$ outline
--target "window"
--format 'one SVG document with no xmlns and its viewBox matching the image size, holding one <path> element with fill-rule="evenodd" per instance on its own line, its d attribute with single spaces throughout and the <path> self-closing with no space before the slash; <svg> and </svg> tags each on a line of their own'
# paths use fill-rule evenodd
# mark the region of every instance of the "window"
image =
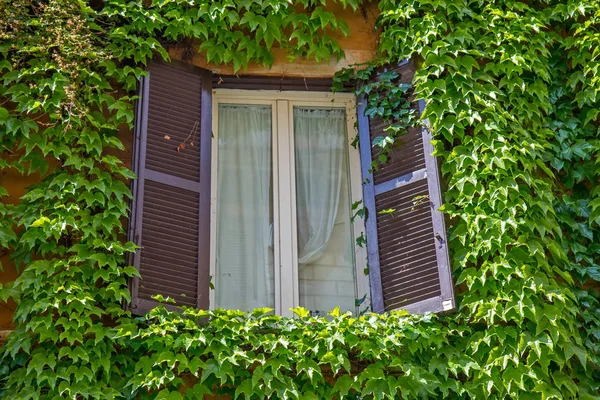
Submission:
<svg viewBox="0 0 600 400">
<path fill-rule="evenodd" d="M 130 281 L 131 302 L 127 305 L 132 312 L 141 315 L 157 305 L 156 294 L 175 299 L 175 306 L 252 309 L 269 305 L 282 315 L 290 315 L 289 309 L 299 305 L 321 314 L 336 306 L 356 312 L 355 299 L 365 299 L 375 313 L 401 308 L 414 312 L 445 311 L 455 307 L 443 215 L 438 210 L 441 204 L 440 181 L 428 131 L 414 127 L 395 141 L 389 162 L 373 171 L 372 162 L 379 155 L 371 144 L 376 137 L 384 135 L 390 121 L 364 117 L 365 100 L 356 101 L 350 93 L 330 94 L 330 79 L 214 77 L 209 71 L 178 63 L 167 64 L 154 62 L 148 66 L 148 77 L 141 79 L 136 114 L 133 168 L 139 178 L 132 182 L 133 199 L 128 235 L 140 248 L 130 260 L 142 276 Z M 397 67 L 400 83 L 410 83 L 416 69 L 408 60 Z M 367 218 L 351 221 L 351 205 L 362 199 Z M 364 232 L 366 250 L 354 245 Z M 360 151 L 349 145 L 358 132 Z M 213 82 L 219 82 L 219 89 L 213 91 Z"/>
<path fill-rule="evenodd" d="M 211 230 L 211 274 L 215 288 L 210 297 L 211 307 L 249 310 L 259 307 L 272 307 L 278 314 L 289 315 L 291 307 L 302 306 L 316 313 L 324 314 L 338 305 L 344 311 L 357 312 L 356 300 L 367 294 L 367 280 L 364 274 L 366 254 L 354 244 L 356 236 L 360 235 L 361 227 L 351 222 L 351 204 L 362 199 L 359 152 L 349 144 L 356 135 L 355 127 L 356 113 L 354 96 L 347 94 L 229 90 L 213 91 L 212 193 Z"/>
</svg>

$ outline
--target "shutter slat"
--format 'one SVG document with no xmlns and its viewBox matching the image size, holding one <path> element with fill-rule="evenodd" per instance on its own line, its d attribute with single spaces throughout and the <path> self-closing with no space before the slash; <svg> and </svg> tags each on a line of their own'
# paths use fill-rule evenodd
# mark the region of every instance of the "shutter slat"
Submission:
<svg viewBox="0 0 600 400">
<path fill-rule="evenodd" d="M 161 64 L 154 63 L 150 65 L 147 141 L 147 146 L 145 168 L 197 182 L 199 183 L 200 169 L 199 149 L 187 144 L 185 149 L 177 150 L 178 145 L 184 142 L 189 137 L 195 137 L 198 141 L 200 135 L 202 83 L 202 78 L 197 74 L 184 70 Z M 170 141 L 164 138 L 171 137 Z"/>
<path fill-rule="evenodd" d="M 395 218 L 384 220 L 382 222 L 378 227 L 378 231 L 380 234 L 380 241 L 387 235 L 391 234 L 395 235 L 400 229 L 405 230 L 412 227 L 411 225 L 417 225 L 417 228 L 426 226 L 432 228 L 431 220 L 428 214 L 430 210 L 418 210 L 421 212 L 411 212 L 410 209 L 400 209 L 393 213 L 398 216 Z M 402 222 L 398 221 L 399 218 L 403 218 L 399 215 L 404 215 Z"/>
<path fill-rule="evenodd" d="M 154 194 L 157 204 L 163 204 L 167 206 L 172 202 L 172 197 L 169 191 L 162 192 L 157 189 Z M 189 210 L 190 212 L 195 209 L 195 204 L 193 198 L 188 199 L 181 197 L 179 199 L 179 207 L 184 210 Z M 196 214 L 194 217 L 198 217 Z"/>
<path fill-rule="evenodd" d="M 165 289 L 177 295 L 185 294 L 186 295 L 181 297 L 188 297 L 193 301 L 197 295 L 196 286 L 193 280 L 180 279 L 172 279 L 169 273 L 162 273 L 158 271 L 154 271 L 152 275 L 147 277 L 141 281 L 142 292 L 140 296 L 142 298 L 151 299 L 151 295 L 162 294 L 159 290 Z M 156 289 L 159 291 L 152 293 L 151 289 Z"/>
<path fill-rule="evenodd" d="M 177 147 L 186 139 L 184 138 L 180 141 L 176 138 L 172 138 L 168 140 L 162 138 L 148 141 L 148 152 L 157 152 L 151 156 L 163 157 L 162 156 L 165 150 L 172 150 L 178 154 L 170 153 L 170 162 L 184 166 L 188 169 L 190 169 L 190 163 L 193 163 L 200 153 L 196 146 L 191 146 L 189 140 L 187 143 L 185 149 L 181 149 L 177 152 Z M 196 171 L 199 169 L 195 168 L 193 169 Z"/>
<path fill-rule="evenodd" d="M 407 146 L 399 140 L 394 145 L 394 147 L 389 156 L 389 161 L 385 164 L 380 166 L 378 170 L 374 171 L 374 182 L 376 185 L 396 177 L 400 177 L 413 171 L 425 168 L 425 159 L 422 146 Z M 412 141 L 422 140 L 421 135 L 414 135 L 409 138 Z"/>
<path fill-rule="evenodd" d="M 397 257 L 401 257 L 406 258 L 412 254 L 411 250 L 414 247 L 420 248 L 421 252 L 424 253 L 435 249 L 435 244 L 432 238 L 432 230 L 428 229 L 418 233 L 428 233 L 426 236 L 422 235 L 415 237 L 403 234 L 402 231 L 396 232 L 396 236 L 402 236 L 398 240 L 381 241 L 380 248 L 389 247 L 384 251 L 380 252 L 380 258 L 384 258 L 387 260 Z"/>
<path fill-rule="evenodd" d="M 190 273 L 193 273 L 196 277 L 197 263 L 197 256 L 187 256 L 178 251 L 174 251 L 171 247 L 163 245 L 164 246 L 153 246 L 149 242 L 149 245 L 142 248 L 142 252 L 144 253 L 141 258 L 142 260 L 142 264 L 148 265 L 148 268 L 152 267 L 154 263 L 159 264 L 169 263 L 172 270 L 185 270 Z"/>
<path fill-rule="evenodd" d="M 164 204 L 156 199 L 155 195 L 156 191 L 167 190 L 168 185 L 147 181 L 144 196 L 144 216 L 142 224 L 141 247 L 142 255 L 140 265 L 140 271 L 142 275 L 142 281 L 140 287 L 139 297 L 146 300 L 152 300 L 151 296 L 156 294 L 160 288 L 155 285 L 151 286 L 145 282 L 152 282 L 156 278 L 157 271 L 155 260 L 155 255 L 164 255 L 171 259 L 170 276 L 158 281 L 166 288 L 180 290 L 183 294 L 185 289 L 178 284 L 178 276 L 180 271 L 194 271 L 193 279 L 189 282 L 194 286 L 197 281 L 198 267 L 198 219 L 197 215 L 199 204 L 199 197 L 197 193 L 190 192 L 182 196 L 181 190 L 177 193 L 173 192 L 171 204 Z M 196 213 L 190 215 L 185 213 L 179 203 L 179 197 L 184 197 L 188 200 L 194 197 Z M 173 228 L 173 232 L 179 227 L 179 233 L 170 233 L 157 224 L 168 224 Z M 162 239 L 169 236 L 173 239 L 186 238 L 186 242 L 179 240 L 173 244 Z M 186 293 L 186 301 L 194 301 L 197 297 L 195 293 Z M 144 289 L 152 287 L 152 291 Z M 171 291 L 172 295 L 180 295 Z M 177 296 L 173 298 L 180 300 Z"/>
<path fill-rule="evenodd" d="M 172 258 L 168 257 L 168 255 L 162 254 L 156 254 L 152 255 L 153 261 L 153 266 L 158 273 L 163 273 L 172 275 L 171 266 L 172 268 Z M 178 271 L 178 277 L 181 277 L 187 280 L 190 285 L 196 274 L 197 267 L 192 262 L 188 271 L 182 263 L 181 267 Z"/>
<path fill-rule="evenodd" d="M 188 90 L 193 93 L 199 93 L 203 88 L 203 86 L 210 86 L 210 82 L 194 79 L 197 77 L 208 71 L 198 69 L 194 70 L 189 68 L 185 65 L 179 64 L 175 67 L 176 63 L 169 64 L 157 63 L 153 63 L 150 69 L 157 71 L 168 71 L 164 74 L 160 75 L 155 74 L 154 81 L 163 89 L 169 90 L 172 88 L 184 91 Z M 176 73 L 168 69 L 177 69 Z"/>
<path fill-rule="evenodd" d="M 155 79 L 153 82 L 153 87 L 159 90 L 162 97 L 168 100 L 172 100 L 176 103 L 182 101 L 188 101 L 192 102 L 196 99 L 198 94 L 201 90 L 201 85 L 195 85 L 191 87 L 183 87 L 175 85 L 172 85 L 167 82 L 162 82 Z M 173 92 L 174 89 L 177 92 Z M 152 93 L 151 96 L 152 99 Z"/>
<path fill-rule="evenodd" d="M 386 246 L 396 243 L 406 246 L 413 242 L 424 243 L 433 243 L 432 237 L 433 235 L 433 226 L 430 220 L 425 217 L 419 221 L 412 221 L 415 223 L 413 227 L 403 224 L 390 225 L 389 229 L 382 228 L 378 228 L 379 241 L 381 249 L 380 254 L 382 255 L 387 253 L 388 249 L 385 249 Z M 412 231 L 407 232 L 408 228 Z"/>
<path fill-rule="evenodd" d="M 164 282 L 156 284 L 152 283 L 146 283 L 142 281 L 140 284 L 139 294 L 140 292 L 140 300 L 144 300 L 149 303 L 159 304 L 151 297 L 161 293 L 165 297 L 170 297 L 177 301 L 177 305 L 194 306 L 195 304 L 195 300 L 197 296 L 195 292 L 191 292 L 185 293 L 184 291 L 169 286 Z M 182 292 L 185 296 L 181 296 Z"/>
<path fill-rule="evenodd" d="M 176 240 L 178 242 L 182 242 L 183 245 L 190 245 L 188 246 L 196 245 L 192 238 L 195 234 L 196 230 L 187 226 L 174 226 L 171 224 L 165 224 L 154 221 L 148 226 L 148 233 L 153 234 L 155 233 L 159 241 L 162 241 L 163 237 L 168 235 L 172 240 Z M 151 240 L 150 237 L 146 240 Z"/>
<path fill-rule="evenodd" d="M 385 274 L 382 274 L 382 277 L 389 281 L 389 287 L 393 286 L 393 283 L 397 281 L 404 281 L 411 278 L 413 276 L 419 274 L 421 270 L 426 270 L 431 264 L 437 268 L 437 265 L 435 256 L 428 255 L 427 257 L 414 260 L 408 263 L 406 262 L 399 263 L 395 265 L 390 265 Z M 398 272 L 405 272 L 402 276 Z"/>
<path fill-rule="evenodd" d="M 428 132 L 420 128 L 409 128 L 407 133 L 397 138 L 385 164 L 371 171 L 371 161 L 377 157 L 381 150 L 370 145 L 375 137 L 387 135 L 385 130 L 391 123 L 377 118 L 369 120 L 359 111 L 359 139 L 364 185 L 364 203 L 367 210 L 366 230 L 368 259 L 370 271 L 372 308 L 376 313 L 401 308 L 416 312 L 449 310 L 454 307 L 454 300 L 443 216 L 438 210 L 441 205 L 439 174 Z M 396 69 L 400 76 L 399 83 L 411 83 L 415 71 L 413 62 L 406 61 Z"/>
<path fill-rule="evenodd" d="M 211 78 L 207 71 L 157 63 L 151 63 L 148 68 L 149 76 L 142 80 L 136 116 L 136 157 L 133 162 L 139 179 L 134 184 L 134 199 L 130 233 L 134 241 L 140 246 L 133 261 L 142 276 L 132 280 L 132 301 L 129 307 L 135 314 L 143 314 L 158 304 L 151 296 L 158 294 L 176 299 L 176 305 L 208 308 L 209 238 L 206 234 L 209 229 L 210 196 Z M 185 142 L 186 146 L 177 150 L 178 146 Z"/>
<path fill-rule="evenodd" d="M 192 236 L 196 234 L 195 226 L 197 226 L 197 222 L 194 224 L 176 224 L 172 221 L 160 221 L 153 216 L 150 218 L 152 222 L 147 228 L 149 232 L 155 232 L 158 234 L 162 234 L 165 236 L 169 236 L 171 240 L 175 240 L 178 242 L 182 241 L 190 245 L 198 245 L 193 239 Z"/>
<path fill-rule="evenodd" d="M 386 231 L 400 225 L 398 220 L 403 216 L 402 225 L 408 225 L 412 221 L 418 222 L 424 220 L 430 220 L 429 213 L 430 215 L 430 210 L 426 207 L 419 206 L 415 207 L 411 205 L 393 208 L 394 211 L 390 214 L 379 214 L 380 216 L 378 227 L 381 231 Z"/>
<path fill-rule="evenodd" d="M 199 116 L 197 113 L 192 113 L 193 110 L 182 108 L 175 108 L 169 109 L 154 107 L 154 109 L 150 108 L 149 112 L 153 115 L 149 120 L 153 125 L 150 129 L 160 135 L 156 137 L 164 140 L 164 134 L 174 135 L 175 138 L 184 139 L 191 133 L 193 136 L 196 132 L 194 126 L 198 120 Z M 162 97 L 158 97 L 154 100 L 158 102 L 172 101 L 168 98 Z M 180 102 L 184 100 L 180 99 L 176 100 Z M 159 123 L 154 126 L 157 122 Z M 166 120 L 165 118 L 170 118 Z M 161 136 L 160 134 L 164 132 Z"/>
<path fill-rule="evenodd" d="M 386 296 L 386 310 L 391 310 L 401 308 L 406 308 L 406 306 L 411 304 L 417 302 L 434 297 L 432 294 L 439 296 L 440 294 L 439 286 L 431 285 L 432 286 L 425 287 L 419 290 L 406 292 L 401 290 L 397 292 L 391 293 Z"/>
<path fill-rule="evenodd" d="M 391 222 L 396 223 L 399 217 L 399 214 L 411 213 L 411 215 L 419 215 L 423 214 L 426 215 L 430 208 L 425 204 L 414 204 L 413 199 L 417 196 L 423 195 L 421 191 L 417 191 L 416 193 L 404 198 L 397 198 L 385 199 L 389 201 L 376 202 L 377 208 L 381 223 Z M 396 190 L 401 190 L 405 188 L 401 188 Z"/>
<path fill-rule="evenodd" d="M 411 252 L 416 249 L 420 249 L 422 250 L 425 248 L 424 243 L 428 243 L 428 241 L 431 236 L 432 229 L 428 228 L 414 234 L 413 234 L 409 240 L 406 240 L 402 243 L 403 249 L 407 254 Z M 394 253 L 394 249 L 393 248 L 384 250 L 380 251 L 380 256 L 383 257 L 391 253 Z M 385 246 L 382 243 L 382 250 Z"/>
<path fill-rule="evenodd" d="M 391 298 L 399 298 L 403 297 L 410 300 L 410 294 L 415 293 L 424 293 L 431 290 L 438 295 L 440 294 L 439 278 L 434 264 L 429 266 L 429 268 L 420 270 L 419 273 L 405 279 L 401 280 L 396 285 L 390 285 L 384 289 L 384 296 L 388 296 Z"/>
<path fill-rule="evenodd" d="M 414 266 L 424 263 L 427 259 L 434 259 L 433 252 L 434 249 L 430 247 L 425 250 L 427 251 L 419 252 L 414 252 L 410 255 L 398 254 L 387 257 L 382 257 L 381 260 L 386 266 L 385 270 L 381 272 L 383 276 L 394 274 L 399 274 L 401 278 L 406 273 Z M 383 286 L 385 288 L 385 282 Z"/>
<path fill-rule="evenodd" d="M 171 113 L 161 109 L 152 117 L 149 117 L 149 120 L 152 124 L 152 131 L 156 131 L 156 136 L 149 137 L 148 139 L 150 143 L 156 143 L 168 145 L 170 142 L 175 147 L 188 136 L 196 121 L 191 118 L 188 119 L 182 118 L 176 115 L 177 111 Z M 173 135 L 170 140 L 165 138 L 164 136 L 159 133 L 171 129 Z M 194 150 L 198 151 L 199 149 L 193 147 L 187 150 L 193 151 Z M 164 119 L 167 116 L 172 118 L 169 120 Z"/>
<path fill-rule="evenodd" d="M 159 222 L 166 223 L 177 226 L 182 226 L 179 224 L 196 229 L 198 221 L 197 208 L 199 203 L 196 203 L 196 208 L 193 208 L 187 205 L 174 205 L 173 201 L 169 202 L 158 200 L 160 201 L 154 200 L 151 204 L 147 204 L 147 210 L 148 218 L 155 219 Z M 178 216 L 177 220 L 171 220 L 171 214 L 171 213 L 177 212 Z M 160 214 L 164 212 L 164 216 Z"/>
<path fill-rule="evenodd" d="M 378 230 L 381 251 L 379 252 L 381 257 L 393 252 L 404 252 L 406 248 L 414 244 L 419 244 L 422 248 L 435 242 L 432 240 L 433 232 L 433 227 L 429 220 L 423 222 L 427 224 L 422 227 L 417 225 L 417 228 L 407 234 L 407 226 L 402 226 L 385 232 L 385 236 L 381 235 L 382 230 Z"/>
<path fill-rule="evenodd" d="M 413 270 L 414 273 L 405 275 L 404 277 L 400 278 L 395 275 L 389 278 L 388 288 L 392 289 L 399 287 L 403 288 L 408 287 L 412 287 L 418 280 L 431 278 L 436 280 L 437 272 L 437 266 L 434 259 L 434 261 L 429 263 L 423 263 L 421 267 Z"/>
<path fill-rule="evenodd" d="M 169 252 L 191 259 L 195 263 L 197 255 L 197 245 L 192 246 L 188 243 L 182 244 L 180 240 L 176 240 L 180 238 L 167 239 L 164 234 L 160 237 L 161 232 L 153 233 L 155 232 L 147 232 L 149 233 L 144 240 L 144 249 L 163 247 L 165 253 Z"/>
</svg>

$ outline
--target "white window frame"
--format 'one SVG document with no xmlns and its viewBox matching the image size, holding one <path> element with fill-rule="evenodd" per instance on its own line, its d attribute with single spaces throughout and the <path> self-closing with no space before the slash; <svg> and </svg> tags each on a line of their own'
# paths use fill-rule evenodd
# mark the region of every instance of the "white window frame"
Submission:
<svg viewBox="0 0 600 400">
<path fill-rule="evenodd" d="M 217 185 L 218 153 L 218 116 L 219 104 L 251 104 L 271 106 L 272 112 L 273 179 L 274 257 L 275 313 L 284 316 L 293 316 L 289 309 L 299 306 L 299 291 L 297 255 L 296 203 L 295 198 L 295 158 L 293 121 L 291 117 L 295 106 L 338 108 L 346 111 L 347 127 L 349 179 L 351 203 L 362 201 L 362 183 L 359 150 L 351 145 L 358 132 L 356 126 L 356 97 L 349 93 L 275 91 L 263 91 L 228 89 L 215 89 L 213 93 L 212 116 L 213 131 L 211 177 L 211 258 L 210 273 L 212 277 L 216 276 Z M 366 266 L 366 249 L 356 245 L 356 240 L 363 232 L 363 221 L 357 217 L 352 224 L 353 241 L 356 269 L 356 292 L 359 299 L 367 296 L 369 288 L 368 276 L 364 273 Z M 215 290 L 210 290 L 209 300 L 211 310 L 215 304 Z M 289 158 L 279 157 L 280 154 L 288 154 Z M 361 306 L 368 305 L 368 301 Z"/>
</svg>

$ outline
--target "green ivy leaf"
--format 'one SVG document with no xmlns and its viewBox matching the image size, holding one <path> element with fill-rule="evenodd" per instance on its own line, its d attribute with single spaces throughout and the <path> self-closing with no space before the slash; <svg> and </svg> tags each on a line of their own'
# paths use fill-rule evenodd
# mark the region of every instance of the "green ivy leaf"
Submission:
<svg viewBox="0 0 600 400">
<path fill-rule="evenodd" d="M 290 311 L 291 311 L 297 316 L 302 319 L 307 317 L 310 315 L 310 311 L 302 307 L 298 307 L 294 308 L 291 308 Z"/>
</svg>

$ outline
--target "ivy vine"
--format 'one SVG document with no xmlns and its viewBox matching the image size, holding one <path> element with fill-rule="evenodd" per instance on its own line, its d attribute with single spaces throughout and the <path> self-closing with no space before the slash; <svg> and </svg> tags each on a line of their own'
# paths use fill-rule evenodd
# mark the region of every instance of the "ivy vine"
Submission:
<svg viewBox="0 0 600 400">
<path fill-rule="evenodd" d="M 138 273 L 124 259 L 136 246 L 123 240 L 130 193 L 127 182 L 135 177 L 116 156 L 124 148 L 118 137 L 119 129 L 132 129 L 136 85 L 151 57 L 167 58 L 169 46 L 186 42 L 198 48 L 210 62 L 231 64 L 238 71 L 252 62 L 271 64 L 273 47 L 284 48 L 291 57 L 310 57 L 321 60 L 344 56 L 330 32 L 348 33 L 348 28 L 319 1 L 247 0 L 196 1 L 156 0 L 87 2 L 63 0 L 5 1 L 0 3 L 0 136 L 2 169 L 40 175 L 40 182 L 30 188 L 17 206 L 0 205 L 0 246 L 9 250 L 21 273 L 15 282 L 0 288 L 0 301 L 12 297 L 18 304 L 14 317 L 17 327 L 0 350 L 0 397 L 12 399 L 89 398 L 200 398 L 208 393 L 247 398 L 577 398 L 600 398 L 600 305 L 596 289 L 600 280 L 600 131 L 600 57 L 600 1 L 381 0 L 379 56 L 369 65 L 341 75 L 339 79 L 358 78 L 360 93 L 382 90 L 372 79 L 378 68 L 410 57 L 421 64 L 411 88 L 395 86 L 393 73 L 381 80 L 394 96 L 372 98 L 372 114 L 416 123 L 401 99 L 409 91 L 427 104 L 420 123 L 428 122 L 447 183 L 444 210 L 451 222 L 452 265 L 460 292 L 458 312 L 443 316 L 397 313 L 353 317 L 333 311 L 329 321 L 297 308 L 298 319 L 281 318 L 258 310 L 248 315 L 234 311 L 204 311 L 189 309 L 174 314 L 162 306 L 144 317 L 134 318 L 121 307 L 128 300 L 127 279 Z M 392 145 L 400 129 L 374 143 L 383 149 Z M 358 2 L 342 0 L 340 4 L 357 9 Z"/>
</svg>

